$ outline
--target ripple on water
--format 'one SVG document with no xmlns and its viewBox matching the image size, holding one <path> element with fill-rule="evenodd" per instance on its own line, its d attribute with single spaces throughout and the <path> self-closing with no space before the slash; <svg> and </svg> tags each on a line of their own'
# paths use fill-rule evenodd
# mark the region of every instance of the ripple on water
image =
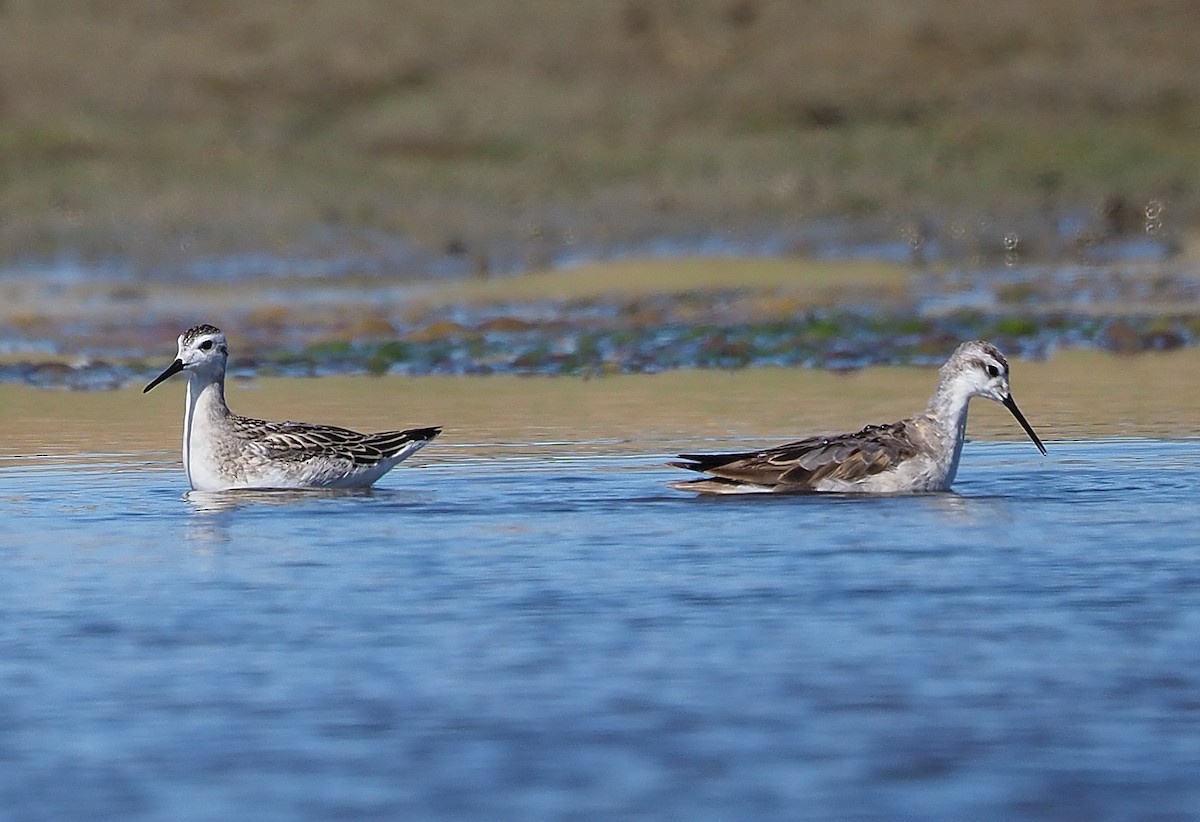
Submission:
<svg viewBox="0 0 1200 822">
<path fill-rule="evenodd" d="M 121 818 L 161 816 L 167 808 L 189 807 L 193 815 L 325 818 L 341 814 L 434 817 L 609 815 L 793 818 L 797 807 L 816 818 L 1141 816 L 1167 807 L 1185 816 L 1199 808 L 1200 578 L 1200 520 L 1191 499 L 1200 474 L 1198 441 L 1084 440 L 1052 443 L 1046 459 L 1024 443 L 968 443 L 956 494 L 883 498 L 695 499 L 669 491 L 661 453 L 604 458 L 575 443 L 551 443 L 493 460 L 465 447 L 389 477 L 374 492 L 184 496 L 179 468 L 159 457 L 0 463 L 0 576 L 6 587 L 0 602 L 0 802 L 16 816 L 89 813 Z"/>
</svg>

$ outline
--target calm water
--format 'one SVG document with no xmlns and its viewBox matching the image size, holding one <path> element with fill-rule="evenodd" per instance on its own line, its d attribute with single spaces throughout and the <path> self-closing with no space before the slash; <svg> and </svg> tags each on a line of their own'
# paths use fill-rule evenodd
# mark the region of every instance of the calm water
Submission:
<svg viewBox="0 0 1200 822">
<path fill-rule="evenodd" d="M 497 460 L 446 447 L 427 467 L 396 471 L 371 495 L 182 499 L 183 473 L 166 455 L 0 460 L 0 812 L 6 819 L 658 818 L 662 819 L 1197 818 L 1200 793 L 1200 441 L 1103 440 L 1053 443 L 1045 460 L 1027 443 L 969 444 L 955 495 L 890 498 L 693 499 L 666 489 L 662 454 L 604 459 L 567 444 Z"/>
</svg>

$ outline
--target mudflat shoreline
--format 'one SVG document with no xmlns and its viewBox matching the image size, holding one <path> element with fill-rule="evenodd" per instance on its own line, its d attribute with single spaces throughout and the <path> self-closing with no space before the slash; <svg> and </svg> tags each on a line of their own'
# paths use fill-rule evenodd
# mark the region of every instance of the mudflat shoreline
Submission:
<svg viewBox="0 0 1200 822">
<path fill-rule="evenodd" d="M 316 420 L 364 430 L 432 424 L 445 425 L 445 435 L 421 457 L 432 460 L 536 451 L 540 442 L 572 443 L 583 453 L 669 453 L 696 440 L 764 444 L 822 431 L 838 431 L 905 416 L 923 408 L 937 378 L 933 368 L 869 368 L 845 374 L 809 369 L 686 370 L 659 374 L 623 375 L 591 379 L 503 376 L 477 377 L 334 376 L 317 379 L 271 378 L 233 381 L 228 402 L 238 413 L 265 418 Z M 1066 351 L 1042 362 L 1013 362 L 1013 390 L 1029 420 L 1052 449 L 1054 440 L 1105 437 L 1193 437 L 1200 428 L 1200 350 L 1123 356 L 1091 351 Z M 169 460 L 177 453 L 183 400 L 180 384 L 142 396 L 137 386 L 106 392 L 48 392 L 24 385 L 0 384 L 0 409 L 5 421 L 5 454 L 25 460 L 84 454 L 143 453 Z M 979 400 L 972 407 L 971 438 L 1020 441 L 1022 435 L 1004 409 Z"/>
</svg>

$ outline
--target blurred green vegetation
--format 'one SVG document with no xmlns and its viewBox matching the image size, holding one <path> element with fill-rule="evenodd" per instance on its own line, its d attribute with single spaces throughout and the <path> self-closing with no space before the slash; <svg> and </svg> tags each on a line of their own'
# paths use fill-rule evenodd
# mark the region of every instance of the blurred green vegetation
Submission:
<svg viewBox="0 0 1200 822">
<path fill-rule="evenodd" d="M 234 250 L 284 250 L 322 236 L 344 244 L 360 236 L 402 234 L 430 248 L 479 249 L 501 237 L 530 244 L 629 239 L 674 230 L 738 231 L 764 220 L 802 220 L 820 216 L 1029 210 L 1054 205 L 1091 208 L 1114 197 L 1162 203 L 1168 228 L 1190 228 L 1200 213 L 1200 61 L 1194 59 L 1200 4 L 1127 0 L 910 0 L 814 0 L 798 3 L 769 0 L 455 0 L 305 2 L 298 0 L 1 0 L 0 5 L 0 260 L 72 249 L 146 260 Z"/>
</svg>

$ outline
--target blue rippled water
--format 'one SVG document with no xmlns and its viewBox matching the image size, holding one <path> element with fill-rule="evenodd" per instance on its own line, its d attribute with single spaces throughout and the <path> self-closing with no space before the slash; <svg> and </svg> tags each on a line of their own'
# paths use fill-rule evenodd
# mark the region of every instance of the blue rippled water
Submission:
<svg viewBox="0 0 1200 822">
<path fill-rule="evenodd" d="M 182 498 L 183 474 L 159 455 L 0 461 L 0 803 L 4 818 L 207 819 L 1188 819 L 1200 816 L 1200 526 L 1200 441 L 1102 440 L 1052 443 L 1046 460 L 1026 443 L 968 445 L 956 494 L 874 499 L 822 497 L 697 500 L 664 488 L 663 456 L 577 457 L 568 443 L 552 454 L 495 460 L 457 456 L 394 472 L 372 494 Z"/>
</svg>

